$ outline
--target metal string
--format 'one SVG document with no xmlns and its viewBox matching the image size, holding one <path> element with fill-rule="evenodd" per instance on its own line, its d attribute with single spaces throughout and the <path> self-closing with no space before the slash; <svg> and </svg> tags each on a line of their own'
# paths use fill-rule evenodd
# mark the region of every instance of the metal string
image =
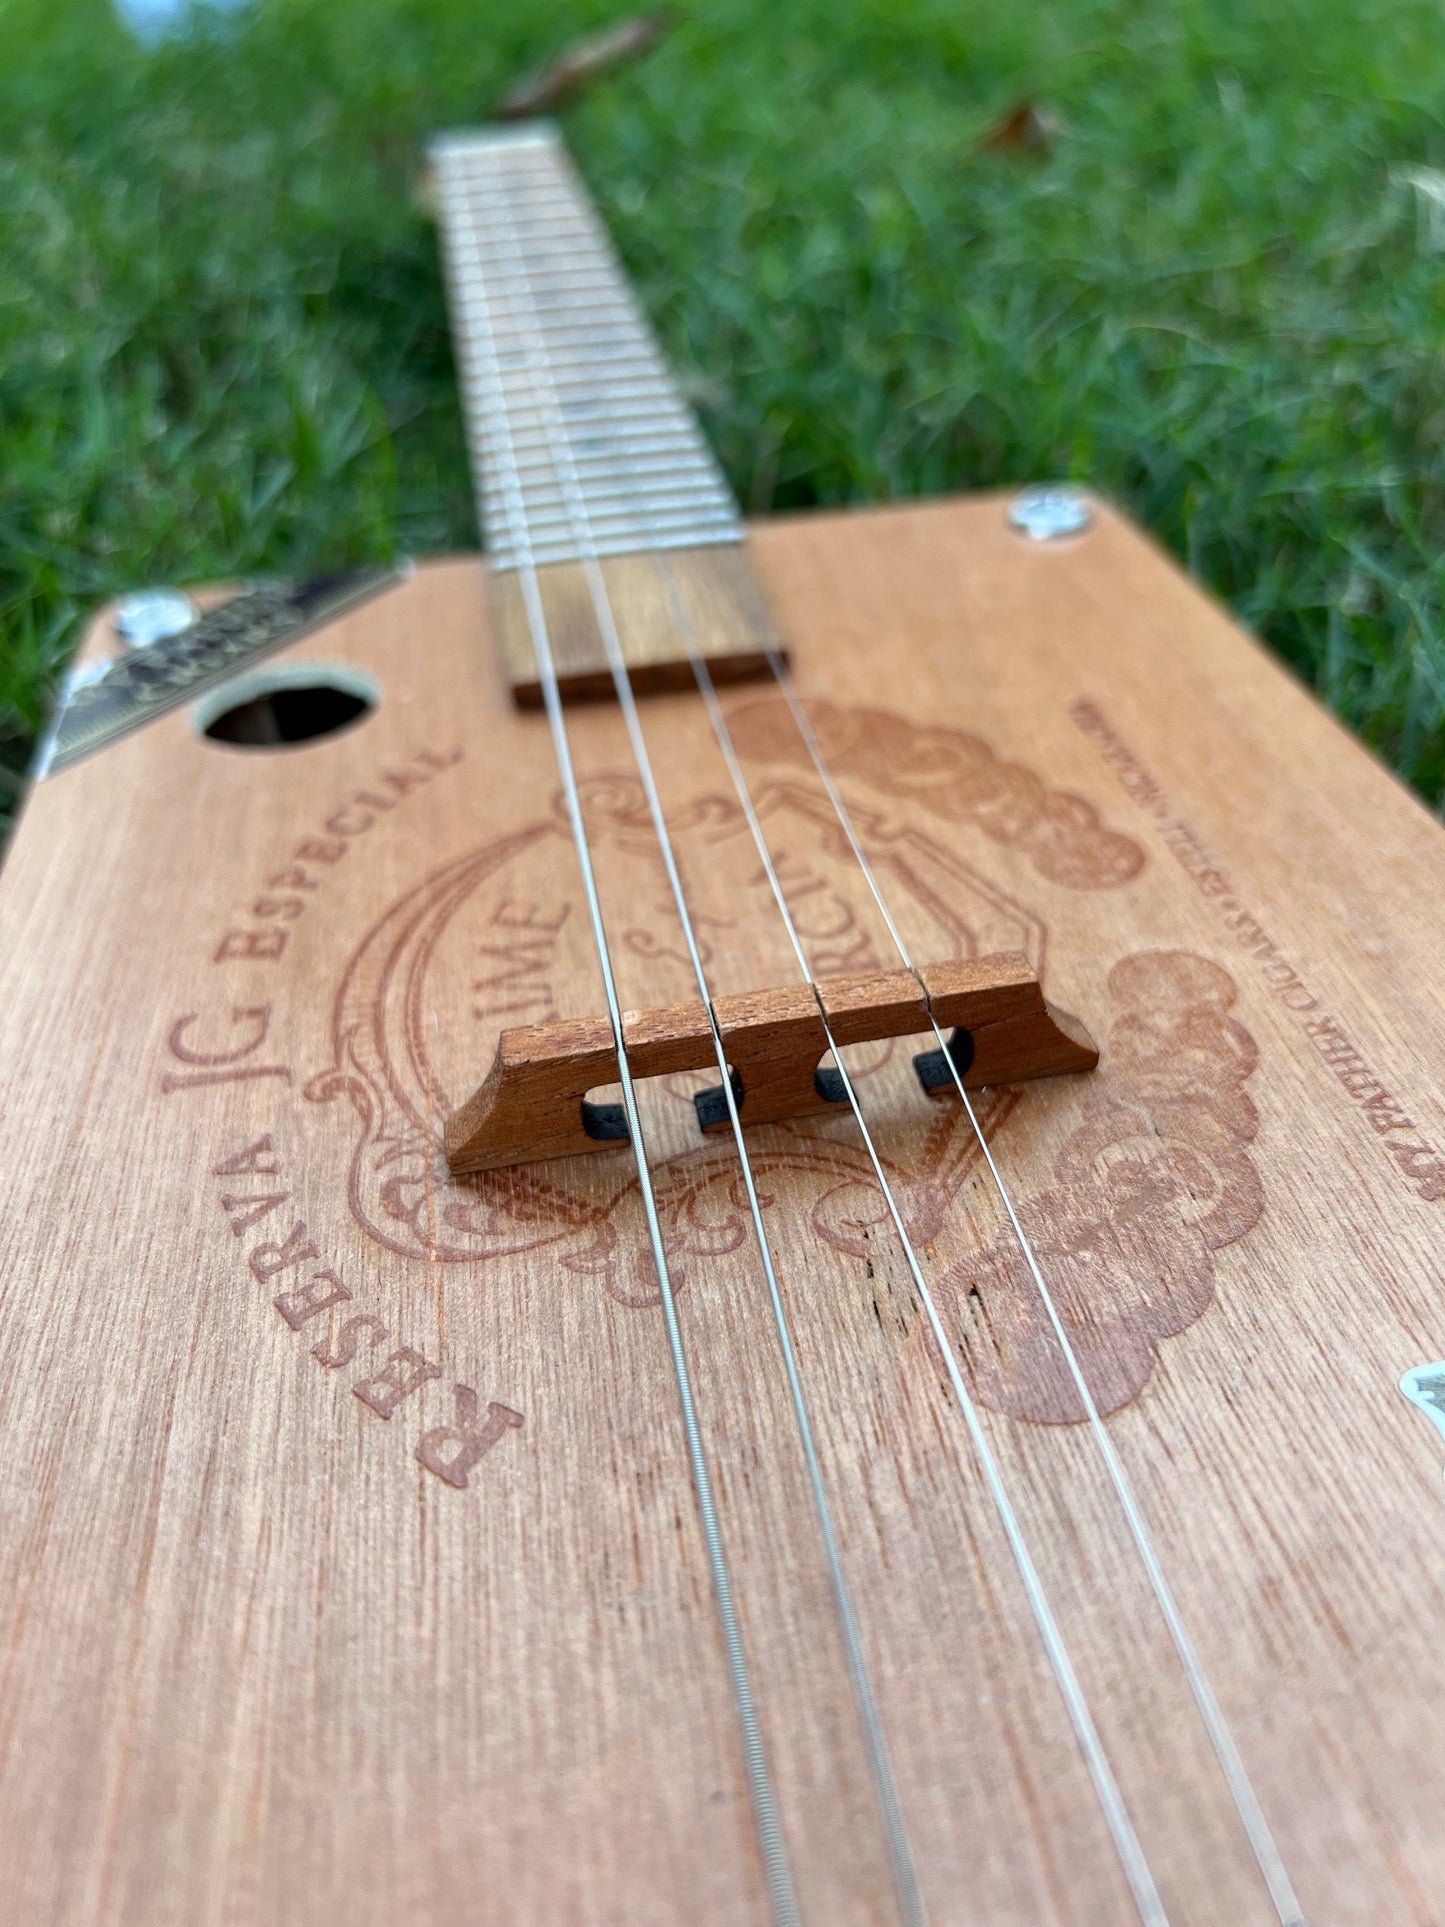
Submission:
<svg viewBox="0 0 1445 1927">
<path fill-rule="evenodd" d="M 519 551 L 518 570 L 545 708 L 557 759 L 612 1030 L 627 1121 L 659 1287 L 667 1337 L 682 1413 L 684 1434 L 717 1611 L 741 1734 L 749 1789 L 773 1917 L 779 1927 L 797 1927 L 800 1918 L 792 1872 L 767 1759 L 713 1493 L 657 1210 L 623 1027 L 622 1016 L 536 570 L 524 514 L 515 514 Z M 470 257 L 455 264 L 455 298 L 463 313 L 474 301 L 489 323 L 482 331 L 491 363 L 489 378 L 502 394 L 501 372 L 493 342 L 481 257 L 457 221 L 446 229 L 456 251 Z M 514 454 L 505 445 L 503 485 L 519 511 L 522 493 Z"/>
<path fill-rule="evenodd" d="M 1184 1622 L 1123 1467 L 1100 1414 L 1031 1243 L 1024 1230 L 955 1061 L 924 991 L 932 1028 L 1085 1411 L 1087 1419 L 1219 1765 L 1282 1927 L 1305 1927 L 1303 1912 L 1239 1751 Z M 866 854 L 781 655 L 770 647 L 768 654 L 772 669 L 817 772 L 905 967 L 917 977 L 917 968 L 884 899 L 873 867 Z M 709 712 L 727 729 L 714 695 Z"/>
<path fill-rule="evenodd" d="M 718 1024 L 682 886 L 604 582 L 594 559 L 587 562 L 589 584 L 604 636 L 616 694 L 623 713 L 701 997 L 706 1007 L 716 1062 L 767 1283 L 770 1305 L 789 1389 L 856 1704 L 887 1843 L 900 1910 L 909 1927 L 922 1927 L 926 1918 L 895 1781 L 865 1661 L 856 1618 L 843 1573 L 842 1560 L 802 1386 L 793 1340 L 763 1219 L 750 1158 L 746 1148 L 723 1037 Z"/>
<path fill-rule="evenodd" d="M 1029 1603 L 1144 1927 L 1167 1927 L 1167 1917 L 1151 1872 L 1101 1742 L 1045 1590 L 931 1292 L 923 1274 L 859 1102 L 853 1082 L 834 1039 L 825 1008 L 779 880 L 705 660 L 694 653 L 692 665 L 722 753 L 799 966 L 817 1001 L 828 1043 L 916 1289 L 922 1303 L 1027 1594 Z"/>
<path fill-rule="evenodd" d="M 1032 1609 L 1092 1777 L 1142 1919 L 1151 1927 L 1166 1920 L 1154 1882 L 1113 1777 L 1053 1615 L 990 1449 L 930 1293 L 908 1239 L 901 1215 L 859 1106 L 854 1087 L 836 1047 L 826 1015 L 818 999 L 823 1026 L 840 1071 L 848 1099 L 853 1110 L 920 1297 L 925 1306 L 954 1389 L 969 1425 L 970 1433 L 1018 1565 Z M 602 621 L 602 601 L 607 593 L 594 557 L 590 559 L 589 580 L 620 700 L 624 698 L 624 713 L 630 709 L 629 731 L 642 773 L 660 843 L 688 938 L 705 1001 L 707 994 L 676 869 L 647 759 L 638 717 L 609 606 L 607 622 Z M 796 955 L 809 984 L 813 982 L 754 811 L 712 689 L 710 675 L 693 650 L 693 666 L 710 709 L 721 746 L 728 758 L 731 773 Z M 732 1124 L 747 1175 L 750 1194 L 755 1199 L 735 1105 L 720 1035 L 710 1012 L 710 1018 Z M 769 1274 L 770 1288 L 780 1313 L 781 1304 L 758 1214 L 755 1221 Z M 537 617 L 542 616 L 534 567 L 531 571 L 531 596 L 528 600 L 529 622 L 532 617 L 531 602 L 535 599 Z M 673 587 L 669 581 L 669 598 L 676 622 L 680 613 Z M 796 1386 L 795 1362 L 790 1365 L 790 1381 Z M 635 1107 L 629 1106 L 629 1123 L 635 1122 Z M 560 724 L 560 701 L 557 697 L 557 720 Z M 554 672 L 551 685 L 556 696 Z M 784 1338 L 786 1352 L 792 1351 Z"/>
<path fill-rule="evenodd" d="M 1016 1560 L 1038 1626 L 1142 1919 L 1151 1927 L 1166 1920 L 1157 1889 L 1098 1736 L 1059 1629 L 905 1227 L 833 1035 L 766 845 L 705 663 L 696 650 L 691 625 L 677 595 L 669 558 L 659 555 L 672 618 L 688 645 L 690 660 L 796 956 L 819 1006 L 823 1027 L 917 1289 L 924 1305 Z M 725 1099 L 745 1178 L 811 1475 L 817 1466 L 791 1342 L 757 1200 L 726 1059 L 651 766 L 604 579 L 599 566 L 583 496 L 572 472 L 563 488 L 608 661 L 699 986 L 708 1013 Z M 895 1820 L 897 1834 L 889 1830 L 896 1879 L 901 1864 L 908 1878 L 899 1898 L 917 1894 L 907 1845 L 847 1599 L 819 1473 L 814 1492 L 850 1659 L 870 1747 L 885 1825 Z M 533 400 L 546 400 L 550 442 L 573 463 L 565 438 L 549 431 L 559 412 L 548 350 L 540 326 L 533 331 L 548 371 L 549 391 L 544 398 L 533 384 Z M 523 262 L 518 271 L 530 294 L 530 277 Z M 515 225 L 508 221 L 509 239 L 517 243 Z"/>
<path fill-rule="evenodd" d="M 699 993 L 706 1010 L 717 1067 L 767 1285 L 769 1301 L 806 1468 L 812 1502 L 825 1555 L 833 1601 L 886 1842 L 900 1914 L 908 1927 L 924 1927 L 926 1916 L 894 1776 L 869 1675 L 802 1385 L 796 1351 L 742 1128 L 725 1047 L 649 755 L 612 605 L 592 534 L 591 520 L 565 436 L 553 432 L 558 410 L 554 371 L 541 328 L 533 335 L 540 345 L 540 369 L 545 388 L 531 378 L 533 352 L 526 350 L 530 396 L 541 407 L 616 694 L 625 723 Z M 519 249 L 519 271 L 530 303 L 533 289 Z M 642 502 L 644 520 L 652 511 Z"/>
<path fill-rule="evenodd" d="M 945 1332 L 935 1302 L 914 1253 L 899 1209 L 858 1102 L 856 1092 L 835 1043 L 824 1006 L 805 959 L 793 920 L 762 835 L 706 666 L 697 654 L 692 628 L 677 596 L 669 561 L 663 554 L 660 558 L 673 620 L 687 640 L 696 680 L 713 718 L 713 725 L 805 980 L 813 990 L 826 1035 L 917 1290 L 922 1300 L 1000 1516 L 1043 1641 L 1141 1917 L 1147 1927 L 1155 1927 L 1167 1918 L 1132 1822 L 1091 1719 L 1085 1698 L 968 1390 L 963 1381 L 954 1350 Z M 726 1068 L 726 1055 L 715 1017 L 713 1014 L 702 966 L 693 937 L 692 926 L 672 852 L 672 846 L 651 772 L 651 768 L 606 586 L 590 539 L 590 528 L 581 489 L 576 488 L 576 476 L 570 478 L 570 486 L 564 485 L 568 496 L 568 520 L 571 520 L 578 538 L 582 538 L 582 561 L 615 687 L 621 704 L 670 882 L 704 1001 L 709 1006 L 709 1020 L 730 1119 L 752 1202 L 755 1202 L 747 1151 L 742 1140 L 742 1127 L 732 1098 L 732 1080 Z M 759 1209 L 754 1219 L 777 1313 L 783 1311 Z M 549 373 L 548 426 L 559 413 L 555 386 Z M 566 447 L 566 437 L 548 434 L 555 452 L 561 447 L 570 467 L 570 449 Z M 786 1321 L 780 1326 L 780 1338 L 784 1344 L 784 1357 L 792 1355 L 792 1346 L 786 1337 Z M 879 1784 L 879 1796 L 885 1816 L 888 1813 L 889 1800 L 875 1774 L 875 1784 Z M 795 1408 L 804 1427 L 805 1407 L 801 1407 L 801 1386 Z M 519 272 L 530 293 L 530 278 L 523 263 Z M 509 237 L 516 248 L 516 230 L 509 219 Z M 906 1852 L 906 1836 L 902 1836 L 902 1816 L 897 1824 L 900 1825 L 900 1843 Z M 551 360 L 544 345 L 541 353 L 549 371 Z M 576 509 L 580 507 L 585 528 L 576 522 Z M 796 1364 L 790 1366 L 790 1382 L 796 1382 Z M 530 365 L 536 358 L 528 348 L 524 353 Z M 541 330 L 534 330 L 534 339 L 541 339 Z M 886 1772 L 886 1755 L 880 1755 Z M 820 1483 L 816 1497 L 823 1497 Z M 895 1849 L 890 1835 L 890 1852 Z M 853 1613 L 846 1613 L 845 1625 Z M 825 1545 L 830 1535 L 825 1529 Z M 865 1675 L 859 1675 L 865 1687 Z M 536 304 L 532 303 L 536 320 Z M 561 480 L 561 464 L 559 464 L 559 480 Z M 859 1669 L 861 1669 L 861 1653 L 859 1653 Z M 911 1865 L 909 1865 L 909 1881 L 911 1881 Z M 892 1803 L 896 1812 L 896 1799 Z"/>
</svg>

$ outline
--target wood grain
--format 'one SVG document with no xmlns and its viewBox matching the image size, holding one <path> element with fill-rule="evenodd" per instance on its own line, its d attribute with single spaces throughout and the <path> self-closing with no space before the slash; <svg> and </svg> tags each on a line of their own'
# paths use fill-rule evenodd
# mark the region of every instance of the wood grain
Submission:
<svg viewBox="0 0 1445 1927">
<path fill-rule="evenodd" d="M 457 1063 L 487 1063 L 503 1028 L 603 1008 L 543 721 L 516 712 L 489 639 L 482 568 L 442 563 L 282 659 L 359 665 L 384 692 L 370 721 L 314 746 L 269 753 L 204 741 L 182 711 L 38 787 L 0 879 L 0 1044 L 8 1149 L 0 1319 L 0 1861 L 6 1923 L 729 1923 L 765 1918 L 760 1870 L 630 1153 L 452 1180 L 440 1145 Z M 978 1109 L 1311 1922 L 1437 1922 L 1445 1870 L 1445 1769 L 1430 1712 L 1445 1692 L 1443 1440 L 1396 1388 L 1402 1371 L 1444 1356 L 1445 1066 L 1437 961 L 1445 840 L 1433 820 L 1131 529 L 1106 511 L 1077 543 L 1027 545 L 990 498 L 759 527 L 751 545 L 819 735 L 912 953 L 946 959 L 1016 948 L 1100 1037 L 1095 1075 L 983 1092 Z M 771 1125 L 749 1137 L 840 1542 L 931 1921 L 1122 1923 L 1131 1905 L 1002 1532 L 849 1119 Z M 1274 1918 L 1068 1377 L 957 1105 L 920 1105 L 906 1041 L 849 1048 L 863 1104 L 1173 1923 L 1266 1923 Z M 804 1919 L 843 1926 L 898 1917 L 762 1278 L 727 1141 L 697 1143 L 688 1075 L 647 1084 L 640 1100 L 702 1423 Z M 699 704 L 681 694 L 649 702 L 643 720 L 717 997 L 790 982 L 789 950 Z M 897 961 L 779 698 L 750 688 L 725 699 L 765 832 L 818 974 L 894 969 Z M 648 1010 L 692 994 L 620 717 L 597 705 L 571 721 L 584 802 L 626 1006 Z"/>
<path fill-rule="evenodd" d="M 732 544 L 604 557 L 595 565 L 636 693 L 692 689 L 691 651 L 702 657 L 719 686 L 771 676 L 768 651 L 778 646 L 754 581 L 746 545 Z M 613 700 L 614 690 L 592 585 L 582 562 L 555 562 L 538 568 L 536 575 L 560 690 L 571 701 Z M 536 652 L 518 570 L 504 570 L 488 575 L 491 622 L 515 702 L 524 710 L 542 707 Z"/>
<path fill-rule="evenodd" d="M 711 1012 L 727 1054 L 739 1123 L 749 1126 L 828 1112 L 847 1101 L 843 1090 L 828 1096 L 817 1075 L 820 1060 L 833 1046 L 874 1042 L 927 1031 L 933 1022 L 954 1032 L 946 1044 L 970 1087 L 1094 1070 L 1099 1053 L 1079 1021 L 1050 1007 L 1025 957 L 1001 956 L 927 966 L 917 975 L 907 969 L 845 977 L 716 999 Z M 619 1069 L 608 1018 L 562 1019 L 503 1031 L 487 1078 L 446 1120 L 444 1135 L 449 1168 L 455 1175 L 555 1158 L 605 1152 L 587 1092 L 618 1081 Z M 637 1080 L 717 1067 L 717 1047 L 705 1003 L 697 999 L 651 1011 L 621 1013 L 630 1073 Z M 731 1117 L 723 1112 L 700 1128 L 731 1131 Z M 609 1137 L 625 1138 L 625 1124 L 616 1124 Z"/>
</svg>

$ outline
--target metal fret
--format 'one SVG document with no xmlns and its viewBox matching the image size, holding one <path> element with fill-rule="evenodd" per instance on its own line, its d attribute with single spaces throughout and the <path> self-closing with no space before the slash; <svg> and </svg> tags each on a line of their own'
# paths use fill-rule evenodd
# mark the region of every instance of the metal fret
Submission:
<svg viewBox="0 0 1445 1927">
<path fill-rule="evenodd" d="M 669 535 L 643 526 L 639 533 L 648 539 L 600 540 L 593 544 L 596 555 L 601 558 L 638 553 L 689 550 L 704 546 L 733 542 L 737 539 L 720 526 L 715 530 L 692 528 Z M 575 538 L 570 534 L 565 541 L 554 543 L 542 538 L 533 544 L 532 559 L 537 566 L 578 561 Z M 493 570 L 512 570 L 519 566 L 519 557 L 511 552 L 505 561 L 492 560 Z"/>
<path fill-rule="evenodd" d="M 734 499 L 673 378 L 555 134 L 530 126 L 514 133 L 446 136 L 434 145 L 462 398 L 489 560 L 493 569 L 515 569 L 525 553 L 546 562 L 579 560 L 585 552 L 612 555 L 741 541 L 743 530 Z M 515 479 L 505 492 L 491 479 L 505 470 Z M 547 369 L 545 397 L 534 378 Z"/>
</svg>

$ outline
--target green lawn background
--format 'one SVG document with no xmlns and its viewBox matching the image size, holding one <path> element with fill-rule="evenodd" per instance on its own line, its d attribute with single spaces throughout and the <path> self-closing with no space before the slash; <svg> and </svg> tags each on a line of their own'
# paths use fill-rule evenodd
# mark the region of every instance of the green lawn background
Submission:
<svg viewBox="0 0 1445 1927">
<path fill-rule="evenodd" d="M 707 0 L 646 60 L 594 89 L 566 118 L 567 136 L 737 491 L 751 513 L 1073 475 L 1120 500 L 1436 805 L 1445 789 L 1445 491 L 1445 212 L 1432 222 L 1428 171 L 1445 167 L 1445 40 L 1436 6 L 1420 0 L 1179 0 L 1023 7 L 1015 0 Z M 413 192 L 420 147 L 431 130 L 481 121 L 507 82 L 618 7 L 458 0 L 273 0 L 192 40 L 142 52 L 96 0 L 10 0 L 0 11 L 0 802 L 11 799 L 85 610 L 137 583 L 292 572 L 475 542 L 435 240 Z M 1042 157 L 979 153 L 980 134 L 1024 97 L 1048 104 L 1063 130 Z"/>
</svg>

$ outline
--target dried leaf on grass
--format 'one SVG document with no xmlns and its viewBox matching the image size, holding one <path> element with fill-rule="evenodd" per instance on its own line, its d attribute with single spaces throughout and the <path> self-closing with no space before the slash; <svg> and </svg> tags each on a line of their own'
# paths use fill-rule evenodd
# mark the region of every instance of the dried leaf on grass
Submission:
<svg viewBox="0 0 1445 1927">
<path fill-rule="evenodd" d="M 522 119 L 557 110 L 570 101 L 592 80 L 650 50 L 677 23 L 673 10 L 665 8 L 627 18 L 602 31 L 576 42 L 554 61 L 523 79 L 505 95 L 497 110 L 497 118 L 504 120 Z"/>
<path fill-rule="evenodd" d="M 1062 122 L 1058 114 L 1044 104 L 1026 97 L 1018 102 L 981 137 L 978 146 L 980 152 L 1045 152 L 1053 146 L 1062 131 Z"/>
</svg>

